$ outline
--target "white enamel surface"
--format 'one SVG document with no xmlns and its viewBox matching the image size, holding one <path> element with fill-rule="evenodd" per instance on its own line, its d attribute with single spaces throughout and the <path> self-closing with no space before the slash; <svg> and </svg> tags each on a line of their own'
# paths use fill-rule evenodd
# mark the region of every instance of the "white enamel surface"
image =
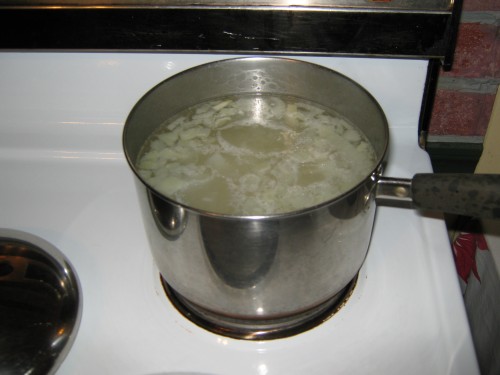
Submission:
<svg viewBox="0 0 500 375">
<path fill-rule="evenodd" d="M 474 375 L 478 370 L 443 220 L 409 210 L 379 207 L 370 250 L 353 294 L 347 304 L 332 318 L 317 328 L 291 338 L 266 342 L 249 342 L 229 339 L 206 332 L 180 316 L 164 296 L 143 229 L 132 175 L 124 159 L 121 146 L 121 130 L 129 111 L 142 95 L 161 80 L 188 67 L 225 56 L 203 55 L 121 54 L 50 54 L 0 53 L 0 226 L 28 231 L 49 241 L 67 255 L 79 275 L 83 291 L 83 312 L 81 325 L 74 345 L 58 372 L 62 375 L 89 374 L 157 375 L 162 374 L 455 374 Z M 416 127 L 427 65 L 425 61 L 414 61 L 337 58 L 306 58 L 311 61 L 332 67 L 359 82 L 375 96 L 385 111 L 391 126 L 391 145 L 386 175 L 409 178 L 413 173 L 431 171 L 427 154 L 418 148 Z"/>
</svg>

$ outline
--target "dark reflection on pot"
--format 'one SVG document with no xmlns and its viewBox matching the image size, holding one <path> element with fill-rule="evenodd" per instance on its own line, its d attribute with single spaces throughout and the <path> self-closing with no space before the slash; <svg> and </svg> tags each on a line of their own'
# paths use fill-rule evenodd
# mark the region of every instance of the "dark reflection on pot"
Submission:
<svg viewBox="0 0 500 375">
<path fill-rule="evenodd" d="M 237 288 L 251 288 L 264 278 L 273 264 L 278 245 L 278 221 L 266 220 L 226 220 L 219 218 L 199 217 L 200 229 L 203 243 L 211 265 L 216 274 L 228 285 Z"/>
<path fill-rule="evenodd" d="M 181 206 L 172 204 L 148 190 L 147 192 L 150 205 L 155 223 L 160 232 L 169 240 L 174 240 L 180 237 L 186 227 L 188 214 Z"/>
</svg>

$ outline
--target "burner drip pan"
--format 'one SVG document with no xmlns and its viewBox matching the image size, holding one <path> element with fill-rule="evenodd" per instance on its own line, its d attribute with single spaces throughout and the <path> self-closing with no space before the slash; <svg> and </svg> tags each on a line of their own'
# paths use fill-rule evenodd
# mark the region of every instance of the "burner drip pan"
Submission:
<svg viewBox="0 0 500 375">
<path fill-rule="evenodd" d="M 323 303 L 313 308 L 301 313 L 280 318 L 264 320 L 251 320 L 234 318 L 220 315 L 194 304 L 173 290 L 160 274 L 162 286 L 171 302 L 178 311 L 188 319 L 200 327 L 217 334 L 237 339 L 252 340 L 269 340 L 289 337 L 311 329 L 319 325 L 327 320 L 343 307 L 352 294 L 357 280 L 357 276 L 341 291 Z"/>
</svg>

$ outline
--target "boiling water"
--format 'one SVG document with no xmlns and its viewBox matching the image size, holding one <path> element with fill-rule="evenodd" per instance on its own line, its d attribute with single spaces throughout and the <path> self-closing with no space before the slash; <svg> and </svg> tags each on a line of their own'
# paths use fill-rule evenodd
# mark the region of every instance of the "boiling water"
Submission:
<svg viewBox="0 0 500 375">
<path fill-rule="evenodd" d="M 183 204 L 202 210 L 233 215 L 265 215 L 289 212 L 313 206 L 332 199 L 352 188 L 365 179 L 376 165 L 376 155 L 370 143 L 359 130 L 345 119 L 321 106 L 297 98 L 271 95 L 229 97 L 198 104 L 165 121 L 147 140 L 137 162 L 139 173 L 149 185 L 162 194 Z"/>
</svg>

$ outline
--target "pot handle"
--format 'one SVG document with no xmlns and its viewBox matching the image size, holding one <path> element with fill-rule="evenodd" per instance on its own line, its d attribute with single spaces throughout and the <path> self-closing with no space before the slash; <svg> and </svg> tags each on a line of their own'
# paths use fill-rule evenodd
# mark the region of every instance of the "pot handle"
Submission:
<svg viewBox="0 0 500 375">
<path fill-rule="evenodd" d="M 488 174 L 417 174 L 411 179 L 398 179 L 382 177 L 377 181 L 376 202 L 381 205 L 423 209 L 482 218 L 500 219 L 500 175 Z"/>
</svg>

